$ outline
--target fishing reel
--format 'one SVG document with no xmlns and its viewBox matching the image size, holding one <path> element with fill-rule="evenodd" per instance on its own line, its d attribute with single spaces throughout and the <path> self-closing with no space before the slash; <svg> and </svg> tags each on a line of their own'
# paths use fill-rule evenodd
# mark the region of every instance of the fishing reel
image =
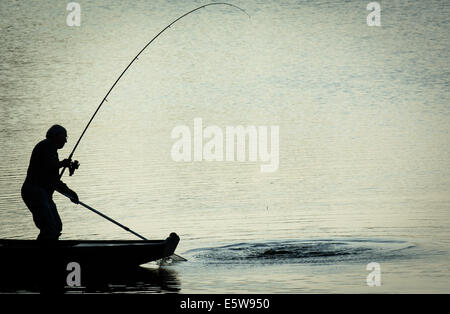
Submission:
<svg viewBox="0 0 450 314">
<path fill-rule="evenodd" d="M 79 163 L 77 160 L 73 160 L 75 161 L 70 161 L 68 168 L 69 170 L 69 176 L 72 176 L 74 173 L 76 169 L 78 169 L 80 164 Z"/>
</svg>

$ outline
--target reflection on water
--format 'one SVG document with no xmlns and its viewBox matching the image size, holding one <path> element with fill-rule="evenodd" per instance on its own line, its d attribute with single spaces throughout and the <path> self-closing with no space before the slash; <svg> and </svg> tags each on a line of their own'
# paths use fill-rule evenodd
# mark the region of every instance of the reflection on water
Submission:
<svg viewBox="0 0 450 314">
<path fill-rule="evenodd" d="M 114 272 L 107 274 L 102 277 L 95 276 L 92 280 L 87 279 L 86 292 L 103 292 L 112 293 L 116 292 L 125 293 L 178 293 L 181 289 L 181 283 L 178 277 L 178 273 L 173 269 L 169 267 L 162 267 L 154 268 L 141 267 L 125 272 Z"/>
<path fill-rule="evenodd" d="M 178 293 L 181 289 L 181 285 L 177 271 L 169 267 L 159 267 L 149 264 L 137 268 L 126 270 L 122 270 L 114 269 L 106 271 L 97 271 L 93 273 L 81 271 L 81 287 L 70 287 L 65 282 L 66 278 L 69 273 L 61 274 L 56 277 L 49 274 L 41 278 L 38 274 L 38 270 L 32 268 L 19 270 L 13 272 L 1 270 L 0 292 L 17 292 L 26 293 L 40 292 L 63 293 Z"/>
</svg>

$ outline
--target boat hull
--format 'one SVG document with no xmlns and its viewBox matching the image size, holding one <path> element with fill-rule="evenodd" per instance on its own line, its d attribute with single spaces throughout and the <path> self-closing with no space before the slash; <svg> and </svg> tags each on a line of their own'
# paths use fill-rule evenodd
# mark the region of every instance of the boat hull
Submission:
<svg viewBox="0 0 450 314">
<path fill-rule="evenodd" d="M 174 232 L 167 239 L 163 240 L 67 240 L 61 240 L 49 243 L 33 240 L 0 240 L 0 266 L 3 270 L 13 268 L 31 268 L 45 264 L 49 264 L 68 265 L 69 263 L 76 262 L 83 268 L 97 269 L 135 267 L 145 263 L 162 259 L 173 255 L 180 239 Z"/>
</svg>

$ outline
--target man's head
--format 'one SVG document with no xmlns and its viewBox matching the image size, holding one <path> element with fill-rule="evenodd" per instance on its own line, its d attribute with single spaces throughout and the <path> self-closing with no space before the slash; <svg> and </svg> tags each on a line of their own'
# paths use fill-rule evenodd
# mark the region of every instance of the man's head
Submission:
<svg viewBox="0 0 450 314">
<path fill-rule="evenodd" d="M 46 134 L 46 138 L 51 141 L 56 145 L 57 149 L 59 149 L 63 148 L 63 147 L 67 141 L 67 132 L 65 128 L 59 125 L 52 125 L 54 126 L 50 127 Z"/>
</svg>

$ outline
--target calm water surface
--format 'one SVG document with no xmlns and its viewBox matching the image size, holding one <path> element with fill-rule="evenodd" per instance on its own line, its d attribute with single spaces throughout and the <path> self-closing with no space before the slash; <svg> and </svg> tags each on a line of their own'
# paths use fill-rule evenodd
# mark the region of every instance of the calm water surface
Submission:
<svg viewBox="0 0 450 314">
<path fill-rule="evenodd" d="M 323 1 L 234 1 L 252 16 L 226 6 L 207 7 L 178 22 L 149 47 L 116 86 L 81 142 L 74 156 L 82 165 L 73 177 L 65 176 L 63 180 L 78 193 L 81 200 L 149 238 L 161 239 L 176 231 L 182 239 L 176 252 L 189 262 L 157 268 L 150 265 L 140 273 L 110 282 L 105 291 L 208 293 L 271 293 L 450 292 L 450 160 L 449 25 L 450 7 L 448 1 L 381 1 L 381 27 L 369 27 L 366 23 L 368 1 Z M 0 132 L 0 238 L 34 239 L 38 232 L 19 194 L 32 150 L 51 124 L 60 123 L 69 131 L 69 142 L 58 154 L 66 159 L 88 120 L 116 78 L 135 55 L 160 29 L 182 14 L 204 3 L 195 1 L 101 1 L 81 2 L 81 27 L 66 26 L 66 3 L 51 1 L 1 1 L 0 6 Z M 203 126 L 279 126 L 279 169 L 272 173 L 261 173 L 261 162 L 176 162 L 171 159 L 172 129 L 180 124 L 193 128 L 194 118 L 202 118 Z M 64 224 L 62 239 L 135 239 L 132 235 L 79 206 L 54 195 Z M 366 264 L 377 261 L 381 267 L 381 287 L 368 287 Z"/>
</svg>

